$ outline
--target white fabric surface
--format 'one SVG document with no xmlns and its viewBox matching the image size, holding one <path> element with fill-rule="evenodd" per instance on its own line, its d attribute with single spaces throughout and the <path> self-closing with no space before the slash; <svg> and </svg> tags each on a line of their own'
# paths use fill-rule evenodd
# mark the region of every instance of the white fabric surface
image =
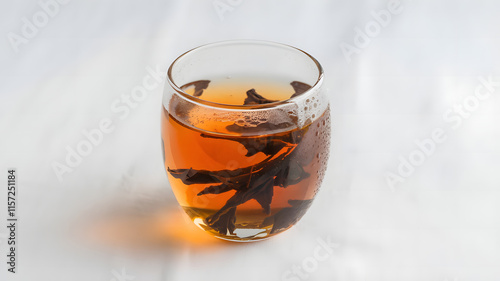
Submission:
<svg viewBox="0 0 500 281">
<path fill-rule="evenodd" d="M 0 263 L 0 280 L 44 281 L 73 280 L 113 281 L 138 280 L 334 280 L 345 281 L 500 280 L 500 125 L 500 88 L 482 101 L 462 123 L 443 119 L 443 114 L 473 95 L 483 76 L 500 82 L 500 39 L 498 31 L 500 2 L 491 0 L 475 1 L 401 1 L 402 12 L 391 16 L 391 21 L 348 61 L 342 52 L 341 43 L 354 44 L 357 28 L 364 29 L 373 19 L 373 13 L 387 8 L 389 1 L 376 0 L 338 1 L 266 1 L 262 0 L 176 1 L 69 1 L 16 52 L 9 40 L 11 32 L 21 34 L 24 16 L 30 21 L 43 8 L 35 1 L 3 1 L 0 6 L 0 101 L 0 176 L 11 166 L 18 169 L 18 274 L 8 273 L 5 262 Z M 285 233 L 263 242 L 241 244 L 221 242 L 197 230 L 178 207 L 167 181 L 161 157 L 159 128 L 162 86 L 156 88 L 126 116 L 113 112 L 112 105 L 142 82 L 148 67 L 166 70 L 172 60 L 186 50 L 210 42 L 241 38 L 269 40 L 286 43 L 308 51 L 323 64 L 326 74 L 326 85 L 333 111 L 332 147 L 327 176 L 314 204 L 300 223 Z M 103 118 L 110 118 L 114 129 L 70 172 L 59 181 L 51 165 L 56 161 L 64 164 L 67 146 L 74 148 L 84 137 L 81 131 L 96 129 Z M 435 128 L 442 128 L 447 138 L 406 180 L 392 188 L 385 182 L 388 171 L 397 174 L 400 155 L 406 158 L 418 148 L 414 141 L 430 138 Z M 322 245 L 321 239 L 336 244 L 323 260 L 314 259 L 314 250 Z M 3 261 L 7 248 L 5 227 L 0 227 L 0 251 Z M 0 218 L 6 218 L 6 187 L 0 193 Z M 294 266 L 300 266 L 304 274 L 293 273 Z"/>
</svg>

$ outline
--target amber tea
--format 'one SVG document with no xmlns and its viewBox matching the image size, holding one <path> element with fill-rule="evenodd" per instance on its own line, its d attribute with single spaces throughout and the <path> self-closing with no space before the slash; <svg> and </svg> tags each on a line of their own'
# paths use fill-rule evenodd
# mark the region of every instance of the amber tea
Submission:
<svg viewBox="0 0 500 281">
<path fill-rule="evenodd" d="M 275 115 L 263 114 L 258 108 L 271 107 L 301 96 L 312 87 L 300 81 L 268 81 L 264 79 L 238 79 L 224 77 L 220 79 L 199 80 L 188 83 L 179 88 L 189 97 L 172 95 L 162 113 L 162 141 L 165 165 L 169 180 L 177 200 L 196 225 L 217 237 L 225 239 L 246 241 L 266 238 L 290 228 L 302 217 L 311 204 L 321 184 L 329 153 L 330 126 L 329 107 L 313 96 L 304 101 L 305 107 L 296 110 L 278 111 Z M 240 114 L 237 109 L 231 110 L 231 116 L 213 116 L 207 107 L 227 107 L 238 106 L 256 110 Z M 310 109 L 317 113 L 299 123 L 299 116 Z M 313 110 L 323 107 L 321 111 Z"/>
</svg>

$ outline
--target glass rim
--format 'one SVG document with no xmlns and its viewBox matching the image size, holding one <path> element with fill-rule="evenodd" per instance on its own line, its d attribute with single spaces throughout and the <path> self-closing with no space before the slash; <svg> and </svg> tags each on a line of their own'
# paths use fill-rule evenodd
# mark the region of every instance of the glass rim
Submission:
<svg viewBox="0 0 500 281">
<path fill-rule="evenodd" d="M 308 53 L 296 47 L 286 44 L 263 40 L 225 40 L 227 41 L 222 41 L 210 43 L 198 46 L 185 52 L 176 58 L 170 65 L 167 72 L 167 80 L 170 85 L 180 96 L 197 103 L 204 105 L 218 108 L 250 110 L 254 109 L 271 108 L 283 105 L 289 104 L 294 101 L 309 96 L 317 90 L 321 86 L 324 76 L 324 72 L 322 67 L 318 60 Z M 181 89 L 181 87 L 176 84 L 172 76 L 173 69 L 178 61 L 187 56 L 197 51 L 202 49 L 226 45 L 235 45 L 237 44 L 244 44 L 248 45 L 253 44 L 272 46 L 290 49 L 307 56 L 316 66 L 319 74 L 317 79 L 311 87 L 300 95 L 286 99 L 264 104 L 246 105 L 237 105 L 221 103 L 209 101 L 190 95 Z"/>
</svg>

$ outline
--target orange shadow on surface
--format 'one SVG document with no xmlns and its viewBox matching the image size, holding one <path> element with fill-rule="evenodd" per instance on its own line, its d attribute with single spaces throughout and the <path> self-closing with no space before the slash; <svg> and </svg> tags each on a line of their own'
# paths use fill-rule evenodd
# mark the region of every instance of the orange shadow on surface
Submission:
<svg viewBox="0 0 500 281">
<path fill-rule="evenodd" d="M 122 201 L 113 196 L 113 200 L 103 203 L 101 208 L 97 208 L 96 213 L 86 214 L 75 229 L 82 241 L 90 243 L 90 246 L 97 246 L 101 248 L 129 250 L 163 250 L 189 247 L 198 250 L 203 250 L 233 246 L 246 243 L 236 243 L 218 239 L 197 227 L 174 199 L 163 200 L 156 194 L 142 194 Z"/>
</svg>

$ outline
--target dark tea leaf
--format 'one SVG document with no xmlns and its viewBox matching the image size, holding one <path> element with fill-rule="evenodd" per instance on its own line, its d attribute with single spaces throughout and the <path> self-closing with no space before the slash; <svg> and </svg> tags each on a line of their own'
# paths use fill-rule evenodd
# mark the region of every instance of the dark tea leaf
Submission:
<svg viewBox="0 0 500 281">
<path fill-rule="evenodd" d="M 204 90 L 207 89 L 210 82 L 209 80 L 199 80 L 195 85 L 195 90 L 193 96 L 194 96 L 198 97 L 202 95 Z"/>
<path fill-rule="evenodd" d="M 246 91 L 247 97 L 244 101 L 244 105 L 264 104 L 269 103 L 275 102 L 278 100 L 270 100 L 266 98 L 265 98 L 256 92 L 255 89 L 251 89 L 251 90 Z"/>
<path fill-rule="evenodd" d="M 199 197 L 199 195 L 208 194 L 218 194 L 226 192 L 231 190 L 234 188 L 231 186 L 226 184 L 223 184 L 215 186 L 210 186 L 206 188 L 197 194 Z"/>
<path fill-rule="evenodd" d="M 234 234 L 236 217 L 235 214 L 236 210 L 236 206 L 228 209 L 217 217 L 217 220 L 213 220 L 207 219 L 207 224 L 213 229 L 220 233 L 226 235 L 228 231 L 230 234 Z"/>
<path fill-rule="evenodd" d="M 268 225 L 273 224 L 270 234 L 276 233 L 278 231 L 285 229 L 294 224 L 303 216 L 312 203 L 312 199 L 307 200 L 289 200 L 288 203 L 292 206 L 290 207 L 284 208 L 272 216 L 269 217 L 264 220 L 263 225 Z"/>
<path fill-rule="evenodd" d="M 240 177 L 247 177 L 244 181 L 239 180 L 232 183 L 233 187 L 237 191 L 226 203 L 220 210 L 213 215 L 207 218 L 206 222 L 210 225 L 218 222 L 219 218 L 222 214 L 226 213 L 228 209 L 235 207 L 244 203 L 251 199 L 255 199 L 263 208 L 266 214 L 270 214 L 270 205 L 272 200 L 273 194 L 275 176 L 279 174 L 281 170 L 286 169 L 286 164 L 295 147 L 290 147 L 287 151 L 283 153 L 278 157 L 269 161 L 264 161 L 255 166 L 255 172 L 252 172 L 253 167 L 251 167 L 251 171 L 248 175 L 241 175 Z"/>
<path fill-rule="evenodd" d="M 266 213 L 270 213 L 270 204 L 272 199 L 273 193 L 273 183 L 272 178 L 266 177 L 261 175 L 257 180 L 254 180 L 248 184 L 250 188 L 238 190 L 226 203 L 220 210 L 205 220 L 211 226 L 218 223 L 222 215 L 226 213 L 227 211 L 252 199 L 255 199 L 263 208 Z M 268 179 L 264 182 L 260 183 L 259 181 L 264 179 Z"/>
<path fill-rule="evenodd" d="M 193 96 L 198 97 L 202 95 L 204 90 L 208 88 L 210 81 L 211 80 L 199 80 L 187 84 L 181 87 L 182 90 L 185 90 L 190 87 L 193 86 L 195 87 L 194 91 Z"/>
<path fill-rule="evenodd" d="M 305 92 L 311 88 L 311 86 L 307 84 L 298 81 L 294 81 L 290 83 L 293 88 L 295 92 L 291 97 L 292 98 L 297 96 Z"/>
<path fill-rule="evenodd" d="M 288 166 L 287 185 L 293 185 L 298 183 L 302 180 L 309 177 L 309 173 L 305 172 L 305 171 L 298 161 L 291 161 L 290 165 Z"/>
<path fill-rule="evenodd" d="M 285 188 L 291 185 L 297 184 L 311 175 L 306 172 L 303 168 L 298 162 L 293 160 L 294 161 L 290 161 L 286 168 L 281 170 L 279 174 L 277 174 L 274 183 L 275 186 L 279 186 Z"/>
<path fill-rule="evenodd" d="M 274 191 L 274 183 L 271 179 L 264 184 L 264 185 L 260 192 L 257 193 L 254 197 L 255 200 L 261 205 L 264 210 L 265 214 L 270 214 L 270 206 L 272 199 Z"/>
<path fill-rule="evenodd" d="M 195 184 L 218 183 L 223 182 L 217 175 L 210 171 L 203 170 L 185 169 L 173 169 L 167 168 L 168 172 L 175 178 L 181 179 L 184 184 L 188 185 Z"/>
<path fill-rule="evenodd" d="M 277 154 L 280 151 L 288 144 L 284 142 L 276 139 L 268 138 L 264 140 L 264 145 L 259 146 L 257 147 L 253 147 L 250 149 L 246 146 L 248 152 L 245 156 L 249 157 L 255 155 L 256 153 L 261 152 L 269 156 Z"/>
</svg>

